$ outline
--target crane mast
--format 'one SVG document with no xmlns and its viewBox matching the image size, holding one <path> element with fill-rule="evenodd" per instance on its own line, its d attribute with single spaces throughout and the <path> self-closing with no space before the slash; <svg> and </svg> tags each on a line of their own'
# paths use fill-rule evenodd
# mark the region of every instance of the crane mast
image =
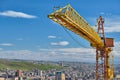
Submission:
<svg viewBox="0 0 120 80">
<path fill-rule="evenodd" d="M 85 39 L 89 41 L 92 47 L 96 48 L 96 80 L 113 80 L 114 72 L 114 68 L 113 61 L 111 64 L 110 59 L 111 53 L 113 45 L 113 38 L 105 38 L 104 31 L 104 20 L 101 15 L 97 22 L 98 24 L 98 30 L 97 32 L 82 18 L 83 17 L 79 15 L 70 5 L 69 3 L 68 5 L 54 12 L 47 16 L 49 17 L 49 18 L 58 23 L 64 27 L 72 31 L 80 36 L 81 36 Z"/>
<path fill-rule="evenodd" d="M 105 38 L 104 29 L 104 20 L 101 15 L 97 21 L 98 25 L 98 34 L 100 35 L 102 42 L 103 40 L 104 46 L 102 47 L 96 47 L 96 80 L 100 80 L 98 79 L 103 80 L 113 80 L 114 78 L 114 69 L 113 60 L 112 61 L 111 63 L 110 60 L 111 59 L 113 59 L 112 54 L 111 55 L 112 48 L 110 48 L 114 46 L 113 43 L 113 38 Z"/>
</svg>

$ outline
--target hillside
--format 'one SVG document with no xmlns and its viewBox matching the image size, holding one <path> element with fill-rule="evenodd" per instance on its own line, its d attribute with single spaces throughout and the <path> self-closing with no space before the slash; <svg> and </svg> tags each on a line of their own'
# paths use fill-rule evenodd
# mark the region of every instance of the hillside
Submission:
<svg viewBox="0 0 120 80">
<path fill-rule="evenodd" d="M 4 69 L 8 68 L 13 69 L 28 70 L 38 69 L 41 70 L 49 70 L 55 68 L 53 69 L 58 69 L 63 68 L 54 64 L 37 64 L 39 63 L 36 64 L 31 62 L 23 61 L 12 61 L 4 60 L 0 60 L 0 69 Z"/>
</svg>

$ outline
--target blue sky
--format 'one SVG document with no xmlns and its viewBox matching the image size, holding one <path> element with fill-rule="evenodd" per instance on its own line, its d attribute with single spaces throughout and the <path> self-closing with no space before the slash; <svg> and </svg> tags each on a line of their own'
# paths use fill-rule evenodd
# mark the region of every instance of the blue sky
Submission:
<svg viewBox="0 0 120 80">
<path fill-rule="evenodd" d="M 115 47 L 113 53 L 114 54 L 116 59 L 114 60 L 119 63 L 120 53 L 119 55 L 120 51 L 119 52 L 120 46 L 120 1 L 118 0 L 100 0 L 102 1 L 96 0 L 46 0 L 0 0 L 0 54 L 0 58 L 18 59 L 22 59 L 43 60 L 62 61 L 62 60 L 69 61 L 84 61 L 86 62 L 90 61 L 95 61 L 95 50 L 90 47 L 88 42 L 79 36 L 75 34 L 70 31 L 69 32 L 74 38 L 76 40 L 80 43 L 79 44 L 74 41 L 66 32 L 61 26 L 55 23 L 48 18 L 47 15 L 53 12 L 53 7 L 58 6 L 63 7 L 68 4 L 70 4 L 92 27 L 96 24 L 96 19 L 101 15 L 104 17 L 105 21 L 105 33 L 107 37 L 111 37 L 115 38 Z"/>
</svg>

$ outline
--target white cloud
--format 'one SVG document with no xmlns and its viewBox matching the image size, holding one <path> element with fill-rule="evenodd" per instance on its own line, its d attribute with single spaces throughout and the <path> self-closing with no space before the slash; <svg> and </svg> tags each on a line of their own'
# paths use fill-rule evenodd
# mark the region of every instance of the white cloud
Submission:
<svg viewBox="0 0 120 80">
<path fill-rule="evenodd" d="M 14 59 L 27 59 L 25 60 L 29 59 L 34 60 L 34 58 L 32 57 L 34 54 L 34 52 L 27 50 L 3 50 L 1 51 L 0 52 L 0 56 L 1 54 L 0 58 Z M 35 55 L 34 57 L 36 57 Z"/>
<path fill-rule="evenodd" d="M 106 17 L 103 17 L 105 21 L 105 32 L 120 32 L 120 14 L 119 16 L 117 15 L 109 15 L 109 16 L 106 14 L 103 15 Z M 90 17 L 88 18 L 88 22 L 89 22 L 93 25 L 97 24 L 96 23 L 96 21 L 97 17 Z"/>
<path fill-rule="evenodd" d="M 58 43 L 60 44 L 58 45 L 65 46 L 69 44 L 69 42 L 67 41 L 62 41 Z"/>
<path fill-rule="evenodd" d="M 42 51 L 44 53 L 49 53 L 51 55 L 51 59 L 53 56 L 53 59 L 58 60 L 62 60 L 65 61 L 63 60 L 68 61 L 81 61 L 85 62 L 89 61 L 87 62 L 91 61 L 95 61 L 95 49 L 85 48 L 62 48 L 60 49 L 40 49 L 40 51 Z"/>
<path fill-rule="evenodd" d="M 59 60 L 74 61 L 78 61 L 89 62 L 93 61 L 94 63 L 96 59 L 96 49 L 90 48 L 61 48 L 59 49 L 40 49 L 40 52 L 46 53 L 50 53 L 49 54 L 51 57 L 52 59 L 52 56 L 54 60 Z M 112 52 L 111 52 L 113 56 L 114 54 L 115 60 L 115 61 L 120 58 L 120 54 L 118 53 L 120 53 L 119 48 L 120 50 L 120 42 L 115 42 L 115 47 L 114 47 Z"/>
<path fill-rule="evenodd" d="M 61 55 L 66 55 L 64 56 L 69 55 L 70 56 L 71 54 L 71 58 L 73 56 L 83 55 L 79 57 L 81 57 L 90 56 L 88 55 L 95 56 L 94 52 L 95 54 L 95 49 L 89 48 L 61 48 L 59 49 L 40 49 L 40 51 L 45 52 L 50 52 L 55 54 L 56 53 L 60 54 Z"/>
<path fill-rule="evenodd" d="M 96 57 L 96 53 L 95 49 L 89 48 L 60 48 L 58 49 L 39 49 L 39 51 L 22 50 L 7 50 L 9 51 L 5 50 L 0 50 L 0 56 L 1 54 L 0 58 L 14 59 L 18 59 L 33 60 L 39 60 L 54 61 L 74 61 L 89 62 L 95 62 L 96 58 L 95 55 Z M 118 58 L 120 58 L 120 51 L 116 53 L 117 50 L 115 49 L 113 49 L 113 52 L 112 52 L 115 57 L 115 59 Z M 120 46 L 119 47 L 120 49 Z"/>
<path fill-rule="evenodd" d="M 106 17 L 105 20 L 105 32 L 120 32 L 120 16 L 115 15 L 114 17 L 114 15 L 110 17 Z"/>
<path fill-rule="evenodd" d="M 120 42 L 115 42 L 113 49 L 113 54 L 116 56 L 114 57 L 119 57 L 120 59 Z"/>
<path fill-rule="evenodd" d="M 51 36 L 53 35 L 49 36 L 47 37 L 49 38 L 56 38 L 56 36 Z"/>
<path fill-rule="evenodd" d="M 56 46 L 60 44 L 56 42 L 51 42 L 51 46 L 52 45 Z"/>
<path fill-rule="evenodd" d="M 10 43 L 4 43 L 0 44 L 0 46 L 14 46 L 14 44 Z"/>
<path fill-rule="evenodd" d="M 38 51 L 22 50 L 7 50 L 9 51 L 5 50 L 1 50 L 0 52 L 0 56 L 1 54 L 0 58 L 14 59 L 18 59 L 33 60 L 39 60 L 54 61 L 75 61 L 88 62 L 95 61 L 95 52 L 92 51 L 94 51 L 93 49 L 81 48 L 63 48 L 61 49 L 41 49 Z"/>
<path fill-rule="evenodd" d="M 31 15 L 21 12 L 14 11 L 10 10 L 7 11 L 1 12 L 0 11 L 0 15 L 3 16 L 14 17 L 18 18 L 16 17 L 21 18 L 25 18 L 29 19 L 33 18 L 37 18 L 37 16 Z"/>
<path fill-rule="evenodd" d="M 56 46 L 65 46 L 69 45 L 69 42 L 67 41 L 63 41 L 59 42 L 51 42 L 51 45 Z"/>
<path fill-rule="evenodd" d="M 112 27 L 105 27 L 105 32 L 120 32 L 120 26 L 119 25 L 115 25 Z"/>
</svg>

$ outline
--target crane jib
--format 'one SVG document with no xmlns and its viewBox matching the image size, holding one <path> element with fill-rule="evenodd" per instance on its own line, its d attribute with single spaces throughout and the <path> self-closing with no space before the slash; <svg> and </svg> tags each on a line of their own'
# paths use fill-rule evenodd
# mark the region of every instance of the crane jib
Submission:
<svg viewBox="0 0 120 80">
<path fill-rule="evenodd" d="M 101 38 L 97 32 L 83 19 L 70 5 L 68 5 L 64 7 L 59 9 L 60 10 L 58 10 L 54 12 L 47 16 L 49 17 L 49 18 L 60 24 L 68 29 L 81 36 L 87 40 L 91 43 L 93 47 L 103 47 L 104 45 L 103 40 L 102 42 Z"/>
</svg>

